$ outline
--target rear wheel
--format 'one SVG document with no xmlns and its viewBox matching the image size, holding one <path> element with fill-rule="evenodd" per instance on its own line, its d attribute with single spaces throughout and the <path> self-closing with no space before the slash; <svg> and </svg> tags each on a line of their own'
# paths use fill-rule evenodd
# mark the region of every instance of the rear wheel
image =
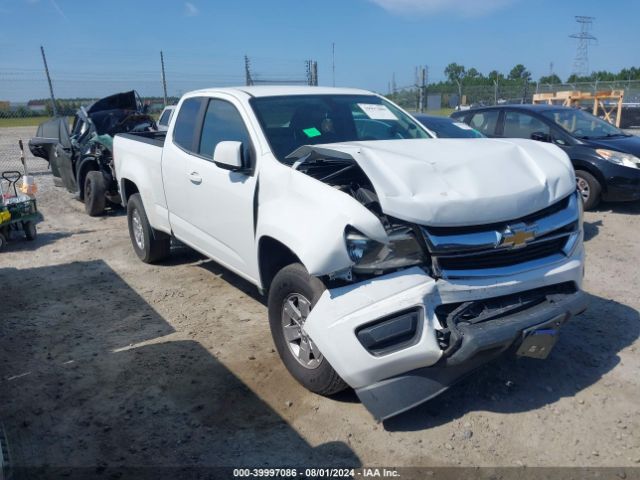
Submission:
<svg viewBox="0 0 640 480">
<path fill-rule="evenodd" d="M 84 200 L 86 213 L 92 216 L 98 216 L 104 212 L 106 204 L 106 200 L 105 196 L 106 190 L 104 178 L 101 172 L 97 171 L 89 171 L 85 179 L 84 192 Z"/>
<path fill-rule="evenodd" d="M 270 327 L 275 345 L 282 360 L 291 375 L 306 388 L 313 392 L 323 395 L 331 395 L 344 389 L 348 386 L 335 371 L 305 331 L 304 324 L 311 310 L 325 290 L 324 284 L 318 279 L 310 275 L 301 264 L 292 264 L 279 271 L 273 280 L 269 292 L 268 307 Z"/>
<path fill-rule="evenodd" d="M 4 249 L 5 248 L 7 244 L 7 240 L 5 236 L 1 231 L 0 233 L 0 251 Z"/>
<path fill-rule="evenodd" d="M 596 178 L 588 172 L 581 170 L 576 170 L 576 181 L 577 189 L 583 201 L 585 210 L 589 210 L 595 208 L 600 203 L 602 187 Z"/>
<path fill-rule="evenodd" d="M 136 193 L 130 196 L 127 205 L 127 211 L 128 227 L 133 248 L 139 258 L 146 263 L 155 263 L 167 257 L 170 253 L 170 236 L 163 232 L 158 231 L 152 228 L 149 223 L 142 202 L 140 195 Z"/>
<path fill-rule="evenodd" d="M 28 222 L 23 222 L 23 229 L 27 240 L 32 241 L 36 239 L 37 237 L 37 228 L 35 222 L 31 221 L 26 221 Z"/>
</svg>

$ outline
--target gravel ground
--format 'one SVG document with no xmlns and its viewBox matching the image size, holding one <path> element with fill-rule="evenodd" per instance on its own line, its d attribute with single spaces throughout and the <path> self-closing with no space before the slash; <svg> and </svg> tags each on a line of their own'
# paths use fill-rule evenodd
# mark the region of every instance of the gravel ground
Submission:
<svg viewBox="0 0 640 480">
<path fill-rule="evenodd" d="M 386 466 L 640 466 L 640 317 L 638 312 L 640 204 L 607 204 L 585 215 L 587 261 L 585 286 L 590 298 L 590 310 L 564 327 L 559 343 L 547 361 L 506 358 L 491 365 L 438 398 L 384 423 L 376 423 L 351 391 L 334 398 L 322 398 L 303 389 L 288 374 L 276 354 L 269 333 L 265 303 L 254 288 L 239 277 L 184 247 L 175 247 L 170 261 L 158 266 L 144 265 L 133 254 L 123 213 L 118 210 L 98 219 L 86 216 L 82 205 L 64 190 L 53 187 L 51 175 L 39 175 L 39 205 L 45 216 L 36 242 L 15 241 L 0 256 L 0 416 L 14 466 L 64 467 L 88 467 L 100 473 L 107 465 L 138 466 L 212 465 L 241 466 L 317 465 Z M 2 131 L 2 137 L 19 134 L 28 139 L 33 129 Z"/>
</svg>

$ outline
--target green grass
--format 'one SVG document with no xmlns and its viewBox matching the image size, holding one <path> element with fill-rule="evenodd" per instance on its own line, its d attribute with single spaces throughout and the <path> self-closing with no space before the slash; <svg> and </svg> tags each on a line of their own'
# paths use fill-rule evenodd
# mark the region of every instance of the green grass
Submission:
<svg viewBox="0 0 640 480">
<path fill-rule="evenodd" d="M 50 117 L 27 117 L 23 118 L 0 118 L 0 127 L 16 127 L 37 126 L 41 123 L 50 119 Z"/>
<path fill-rule="evenodd" d="M 437 116 L 449 117 L 455 110 L 456 109 L 448 108 L 441 108 L 443 109 L 425 111 L 424 113 L 428 115 Z M 410 113 L 415 114 L 420 113 L 414 110 L 408 110 Z"/>
<path fill-rule="evenodd" d="M 426 112 L 430 115 L 448 117 L 455 111 L 455 109 L 449 108 L 442 108 L 442 109 Z"/>
</svg>

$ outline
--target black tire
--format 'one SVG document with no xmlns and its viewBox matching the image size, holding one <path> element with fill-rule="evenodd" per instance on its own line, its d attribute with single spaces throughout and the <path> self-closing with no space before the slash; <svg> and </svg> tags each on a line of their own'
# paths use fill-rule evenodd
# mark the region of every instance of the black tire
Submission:
<svg viewBox="0 0 640 480">
<path fill-rule="evenodd" d="M 277 350 L 286 368 L 297 381 L 310 391 L 322 395 L 332 395 L 348 387 L 328 362 L 326 358 L 322 357 L 318 365 L 311 368 L 302 365 L 291 350 L 285 337 L 283 323 L 283 310 L 285 302 L 293 294 L 303 295 L 309 301 L 311 310 L 326 288 L 320 280 L 310 275 L 301 264 L 296 263 L 285 267 L 277 273 L 271 284 L 268 299 L 268 309 L 271 332 Z"/>
<path fill-rule="evenodd" d="M 143 205 L 140 195 L 136 193 L 130 196 L 127 205 L 127 217 L 129 233 L 134 250 L 138 257 L 145 263 L 154 263 L 162 260 L 169 256 L 170 252 L 170 236 L 163 232 L 158 231 L 152 228 L 149 223 Z M 136 239 L 136 233 L 134 233 L 134 224 L 136 229 L 141 236 L 141 246 Z"/>
<path fill-rule="evenodd" d="M 96 216 L 100 215 L 104 212 L 106 204 L 106 198 L 105 196 L 106 190 L 104 178 L 102 173 L 98 171 L 91 171 L 86 174 L 84 185 L 84 200 L 86 213 L 91 216 Z"/>
<path fill-rule="evenodd" d="M 582 170 L 576 170 L 576 181 L 579 193 L 583 201 L 585 211 L 586 210 L 590 210 L 596 207 L 600 203 L 601 199 L 602 186 L 596 178 L 589 172 Z"/>
<path fill-rule="evenodd" d="M 5 236 L 1 231 L 0 233 L 0 251 L 1 251 L 5 248 L 7 244 L 7 240 Z"/>
<path fill-rule="evenodd" d="M 35 222 L 31 221 L 26 221 L 28 222 L 23 222 L 23 229 L 25 234 L 26 240 L 31 241 L 35 240 L 37 237 L 37 228 Z"/>
</svg>

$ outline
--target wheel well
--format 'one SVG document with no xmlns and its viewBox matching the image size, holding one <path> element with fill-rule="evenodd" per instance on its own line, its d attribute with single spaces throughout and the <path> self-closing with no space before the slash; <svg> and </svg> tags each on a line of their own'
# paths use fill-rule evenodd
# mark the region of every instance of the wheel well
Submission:
<svg viewBox="0 0 640 480">
<path fill-rule="evenodd" d="M 284 267 L 290 264 L 300 262 L 299 258 L 287 247 L 282 243 L 270 237 L 264 237 L 260 239 L 258 251 L 259 267 L 260 276 L 262 288 L 265 292 L 269 289 L 271 283 L 276 274 Z"/>
<path fill-rule="evenodd" d="M 131 195 L 139 192 L 137 185 L 133 181 L 126 179 L 122 179 L 122 191 L 121 193 L 123 205 L 126 206 L 126 203 Z"/>
</svg>

